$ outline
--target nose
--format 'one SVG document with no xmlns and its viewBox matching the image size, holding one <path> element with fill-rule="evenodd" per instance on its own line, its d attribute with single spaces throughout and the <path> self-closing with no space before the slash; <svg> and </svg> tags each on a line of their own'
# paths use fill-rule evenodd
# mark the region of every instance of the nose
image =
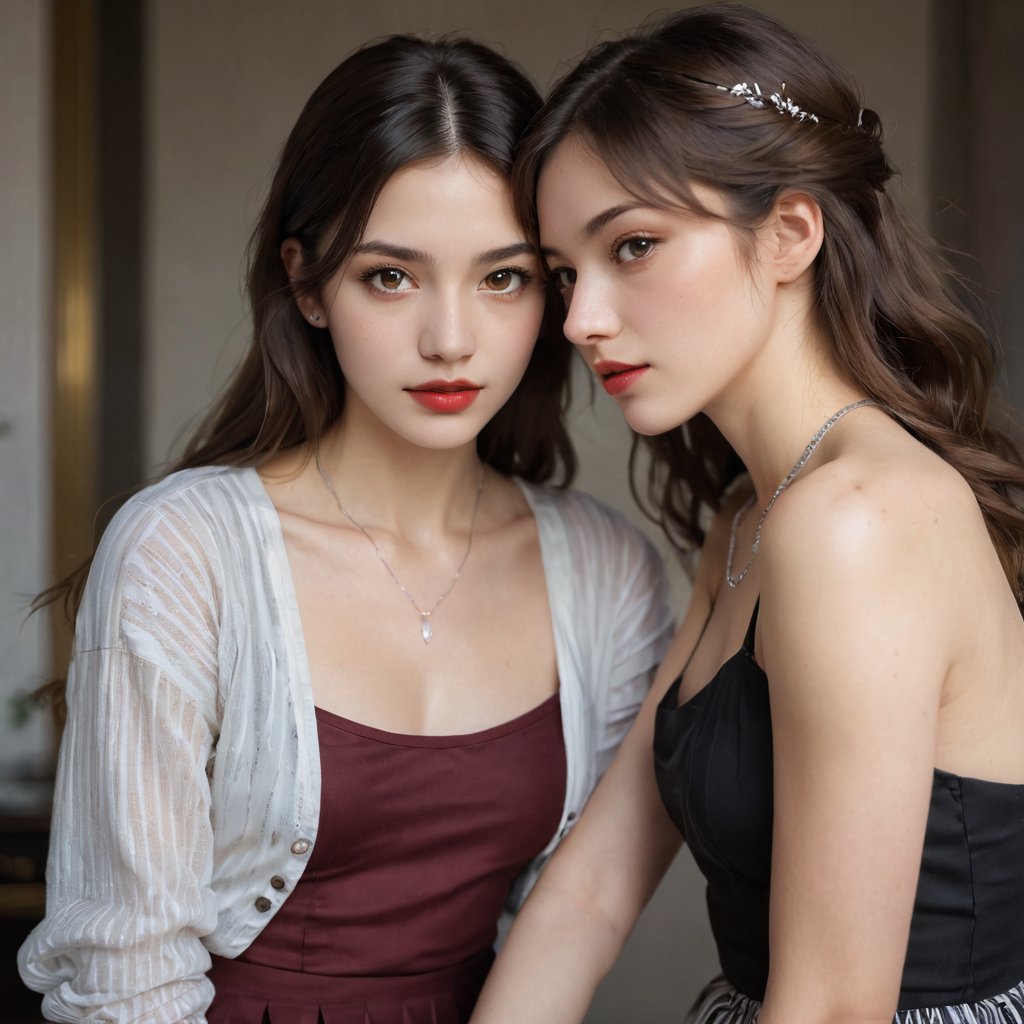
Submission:
<svg viewBox="0 0 1024 1024">
<path fill-rule="evenodd" d="M 420 328 L 418 348 L 424 358 L 451 364 L 461 361 L 474 353 L 476 348 L 475 335 L 469 312 L 464 306 L 458 295 L 449 292 L 438 296 L 424 308 L 425 316 Z"/>
<path fill-rule="evenodd" d="M 567 298 L 568 306 L 563 330 L 566 337 L 576 346 L 587 346 L 615 336 L 620 331 L 620 323 L 613 306 L 608 288 L 595 281 L 586 281 L 579 274 Z"/>
</svg>

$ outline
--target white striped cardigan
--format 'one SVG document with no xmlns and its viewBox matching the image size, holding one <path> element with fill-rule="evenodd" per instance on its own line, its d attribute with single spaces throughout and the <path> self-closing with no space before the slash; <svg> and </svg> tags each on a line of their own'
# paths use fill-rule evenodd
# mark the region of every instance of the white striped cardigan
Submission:
<svg viewBox="0 0 1024 1024">
<path fill-rule="evenodd" d="M 211 952 L 232 958 L 249 946 L 294 887 L 315 842 L 319 817 L 320 771 L 314 708 L 296 601 L 277 514 L 255 470 L 212 467 L 176 473 L 133 497 L 116 515 L 99 546 L 80 610 L 68 687 L 69 721 L 60 752 L 47 880 L 47 914 L 18 953 L 22 979 L 44 995 L 43 1012 L 52 1020 L 203 1024 L 213 989 L 205 976 Z M 521 902 L 547 857 L 575 819 L 639 707 L 671 632 L 662 567 L 650 544 L 619 514 L 583 494 L 521 484 L 537 520 L 553 622 L 567 758 L 566 798 L 559 830 L 513 890 L 513 908 Z"/>
</svg>

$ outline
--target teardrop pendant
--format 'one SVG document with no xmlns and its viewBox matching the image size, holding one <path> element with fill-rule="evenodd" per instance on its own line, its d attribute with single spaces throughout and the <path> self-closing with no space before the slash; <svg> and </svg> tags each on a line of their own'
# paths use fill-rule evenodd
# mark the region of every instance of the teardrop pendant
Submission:
<svg viewBox="0 0 1024 1024">
<path fill-rule="evenodd" d="M 429 610 L 425 611 L 421 610 L 412 594 L 401 581 L 387 560 L 383 552 L 363 525 L 359 523 L 342 503 L 330 478 L 321 463 L 318 449 L 315 453 L 316 468 L 326 489 L 333 498 L 341 514 L 367 539 L 384 569 L 421 618 L 420 632 L 424 643 L 428 644 L 432 638 L 433 632 L 429 617 L 447 598 L 458 582 L 472 549 L 476 521 L 485 480 L 484 468 L 481 463 L 479 477 L 470 520 L 468 537 L 464 554 L 448 586 L 437 598 Z"/>
</svg>

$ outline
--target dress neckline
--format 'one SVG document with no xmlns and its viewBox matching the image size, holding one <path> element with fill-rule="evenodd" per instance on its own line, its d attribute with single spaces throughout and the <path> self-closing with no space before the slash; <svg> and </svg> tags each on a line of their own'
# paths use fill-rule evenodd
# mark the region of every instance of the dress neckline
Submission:
<svg viewBox="0 0 1024 1024">
<path fill-rule="evenodd" d="M 678 700 L 678 692 L 693 656 L 705 632 L 713 611 L 713 607 L 708 613 L 695 646 L 683 668 L 668 689 L 659 706 L 666 710 L 683 710 L 693 705 L 695 701 L 711 687 L 715 685 L 733 662 L 742 657 L 746 659 L 767 682 L 767 676 L 756 660 L 755 651 L 755 637 L 760 601 L 760 595 L 756 600 L 744 638 L 739 649 L 722 663 L 709 680 L 681 704 Z"/>
<path fill-rule="evenodd" d="M 535 707 L 502 723 L 469 733 L 447 734 L 408 734 L 381 729 L 356 722 L 316 705 L 315 712 L 318 723 L 334 729 L 393 746 L 437 748 L 448 748 L 474 745 L 495 740 L 528 727 L 560 710 L 560 693 L 556 691 Z"/>
<path fill-rule="evenodd" d="M 738 661 L 746 662 L 767 686 L 768 682 L 767 675 L 756 659 L 754 651 L 754 639 L 760 603 L 758 596 L 742 646 L 721 665 L 712 677 L 698 690 L 683 702 L 678 703 L 678 692 L 687 668 L 689 661 L 667 690 L 658 707 L 659 712 L 670 713 L 696 710 L 699 699 L 713 687 L 718 685 L 731 666 Z M 933 782 L 943 780 L 982 786 L 1024 790 L 1024 783 L 1003 782 L 962 774 L 933 766 Z"/>
</svg>

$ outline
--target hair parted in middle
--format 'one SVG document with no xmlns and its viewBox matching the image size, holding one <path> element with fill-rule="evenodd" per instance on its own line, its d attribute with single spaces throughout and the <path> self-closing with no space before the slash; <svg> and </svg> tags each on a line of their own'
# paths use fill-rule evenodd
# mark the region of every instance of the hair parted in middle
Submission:
<svg viewBox="0 0 1024 1024">
<path fill-rule="evenodd" d="M 520 217 L 535 217 L 534 192 L 546 159 L 558 144 L 571 138 L 594 154 L 627 191 L 654 207 L 717 216 L 701 203 L 693 185 L 712 188 L 722 198 L 741 251 L 752 255 L 754 234 L 783 192 L 798 190 L 813 199 L 823 212 L 824 240 L 813 267 L 814 316 L 839 368 L 849 381 L 884 404 L 912 434 L 947 460 L 971 485 L 1019 600 L 1024 576 L 1024 518 L 1012 495 L 1024 482 L 1020 455 L 1006 433 L 989 422 L 989 398 L 996 367 L 995 348 L 964 305 L 958 281 L 934 245 L 892 198 L 886 186 L 895 173 L 883 149 L 880 118 L 862 105 L 852 78 L 816 47 L 770 17 L 739 4 L 718 3 L 685 9 L 618 40 L 598 44 L 558 83 L 521 146 L 512 179 Z M 699 414 L 678 429 L 645 440 L 653 454 L 641 499 L 636 443 L 632 463 L 632 487 L 642 505 L 683 550 L 703 543 L 704 512 L 717 507 L 726 488 L 744 466 L 708 417 Z"/>
<path fill-rule="evenodd" d="M 261 215 L 249 243 L 247 290 L 253 320 L 251 341 L 241 361 L 177 459 L 164 468 L 165 473 L 206 465 L 261 466 L 282 450 L 308 443 L 311 453 L 342 412 L 346 385 L 328 334 L 306 322 L 296 306 L 295 292 L 321 290 L 357 245 L 378 196 L 393 174 L 410 164 L 440 161 L 459 155 L 475 158 L 508 180 L 518 142 L 542 104 L 539 94 L 520 69 L 492 49 L 466 38 L 423 39 L 400 34 L 355 51 L 322 81 L 305 105 L 284 146 Z M 536 482 L 570 483 L 576 471 L 576 457 L 562 417 L 570 399 L 571 347 L 562 334 L 561 300 L 549 293 L 537 343 L 519 387 L 476 439 L 480 459 L 497 470 Z M 34 598 L 33 611 L 57 602 L 73 625 L 91 559 Z M 302 279 L 291 284 L 280 253 L 283 241 L 291 236 L 301 241 L 306 269 Z M 527 238 L 536 241 L 535 221 L 522 222 Z M 57 701 L 64 681 L 44 687 Z"/>
<path fill-rule="evenodd" d="M 250 242 L 247 290 L 253 317 L 252 343 L 236 372 L 172 470 L 213 463 L 259 465 L 281 449 L 308 442 L 313 449 L 344 407 L 345 384 L 333 350 L 322 331 L 305 322 L 293 299 L 294 293 L 318 292 L 341 267 L 358 244 L 376 200 L 391 177 L 404 167 L 464 156 L 477 160 L 508 180 L 517 143 L 542 103 L 538 92 L 518 67 L 485 45 L 463 38 L 424 39 L 400 34 L 355 51 L 323 80 L 306 103 L 283 148 L 263 211 Z M 562 333 L 557 299 L 549 298 L 538 341 L 520 387 L 477 438 L 480 458 L 499 471 L 541 481 L 570 482 L 577 462 L 561 416 L 568 404 L 571 350 Z M 290 283 L 279 250 L 288 237 L 300 241 L 306 268 L 301 278 Z M 522 225 L 532 241 L 536 226 L 529 220 Z"/>
</svg>

